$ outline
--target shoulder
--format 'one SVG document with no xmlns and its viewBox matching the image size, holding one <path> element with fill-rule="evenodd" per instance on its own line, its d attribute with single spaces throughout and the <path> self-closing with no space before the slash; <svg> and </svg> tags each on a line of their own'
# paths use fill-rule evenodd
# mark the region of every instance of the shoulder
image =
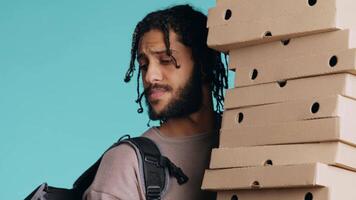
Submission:
<svg viewBox="0 0 356 200">
<path fill-rule="evenodd" d="M 129 179 L 133 181 L 138 178 L 139 171 L 138 162 L 138 158 L 136 152 L 134 148 L 128 144 L 123 143 L 111 149 L 104 154 L 94 181 L 94 183 L 98 183 L 98 185 L 107 185 L 118 184 L 121 180 L 125 179 Z"/>
<path fill-rule="evenodd" d="M 104 196 L 109 196 L 116 197 L 113 199 L 141 199 L 142 195 L 144 194 L 141 187 L 141 180 L 139 166 L 139 161 L 135 150 L 130 144 L 123 143 L 106 152 L 101 160 L 100 165 L 93 182 L 86 192 L 87 199 L 91 200 L 92 199 L 105 199 Z"/>
<path fill-rule="evenodd" d="M 138 147 L 137 147 L 132 143 L 126 142 L 124 142 L 119 145 L 111 149 L 105 153 L 103 157 L 101 162 L 100 167 L 107 169 L 109 168 L 113 168 L 114 169 L 119 167 L 121 169 L 125 168 L 128 169 L 139 169 L 139 165 L 142 161 L 140 153 Z M 140 136 L 142 137 L 146 137 L 152 139 L 152 134 L 154 134 L 154 132 L 152 128 L 151 128 L 147 130 Z"/>
<path fill-rule="evenodd" d="M 101 165 L 108 165 L 114 168 L 118 167 L 122 168 L 124 166 L 129 166 L 133 167 L 138 166 L 138 160 L 137 156 L 136 151 L 131 145 L 124 143 L 123 143 L 106 152 L 103 157 L 101 163 Z"/>
</svg>

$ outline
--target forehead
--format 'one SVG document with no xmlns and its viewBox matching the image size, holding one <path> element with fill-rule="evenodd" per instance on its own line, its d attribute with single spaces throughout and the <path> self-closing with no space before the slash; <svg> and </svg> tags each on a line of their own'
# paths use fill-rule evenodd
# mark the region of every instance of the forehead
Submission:
<svg viewBox="0 0 356 200">
<path fill-rule="evenodd" d="M 164 52 L 166 48 L 164 41 L 164 35 L 162 31 L 155 29 L 154 29 L 145 33 L 141 38 L 139 42 L 138 49 L 138 53 L 141 54 L 151 54 L 155 52 Z M 174 31 L 170 31 L 169 34 L 170 48 L 174 51 L 180 51 L 184 49 L 185 47 L 182 43 L 178 41 L 178 36 Z"/>
</svg>

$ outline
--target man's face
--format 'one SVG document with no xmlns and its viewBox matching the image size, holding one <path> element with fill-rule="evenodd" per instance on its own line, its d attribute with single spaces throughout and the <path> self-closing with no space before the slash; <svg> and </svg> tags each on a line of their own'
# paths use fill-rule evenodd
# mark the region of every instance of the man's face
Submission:
<svg viewBox="0 0 356 200">
<path fill-rule="evenodd" d="M 176 59 L 176 64 L 172 58 L 166 54 L 166 47 L 164 43 L 164 36 L 162 32 L 154 29 L 144 34 L 141 39 L 139 44 L 138 59 L 142 75 L 143 83 L 145 90 L 146 103 L 148 107 L 150 119 L 155 120 L 167 119 L 171 118 L 182 117 L 197 111 L 200 107 L 202 102 L 202 93 L 199 69 L 195 67 L 192 57 L 191 49 L 179 42 L 176 34 L 172 30 L 170 33 L 170 48 L 172 52 L 172 56 Z M 177 69 L 176 65 L 180 65 Z"/>
</svg>

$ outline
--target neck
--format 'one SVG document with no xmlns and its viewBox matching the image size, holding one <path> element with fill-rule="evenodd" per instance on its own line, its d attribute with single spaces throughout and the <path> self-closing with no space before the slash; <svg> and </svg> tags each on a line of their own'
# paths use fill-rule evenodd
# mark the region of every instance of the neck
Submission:
<svg viewBox="0 0 356 200">
<path fill-rule="evenodd" d="M 207 87 L 203 87 L 203 102 L 201 107 L 198 111 L 187 116 L 186 117 L 169 119 L 160 126 L 159 129 L 161 133 L 169 137 L 180 137 L 196 135 L 197 134 L 210 132 L 216 129 L 215 114 L 213 110 L 213 105 L 210 93 Z"/>
</svg>

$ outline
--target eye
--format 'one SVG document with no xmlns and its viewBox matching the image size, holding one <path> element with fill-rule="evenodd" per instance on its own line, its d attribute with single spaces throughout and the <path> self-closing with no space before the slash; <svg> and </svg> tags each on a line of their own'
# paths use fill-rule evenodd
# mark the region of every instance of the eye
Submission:
<svg viewBox="0 0 356 200">
<path fill-rule="evenodd" d="M 147 71 L 147 69 L 148 65 L 146 64 L 140 64 L 139 67 L 140 70 L 143 71 Z"/>
<path fill-rule="evenodd" d="M 160 63 L 164 65 L 169 65 L 173 63 L 172 61 L 174 60 L 171 58 L 166 58 L 164 59 L 160 59 Z"/>
<path fill-rule="evenodd" d="M 174 64 L 174 58 L 175 57 L 171 56 L 164 54 L 165 55 L 160 55 L 158 59 L 159 59 L 160 64 L 165 65 L 169 65 Z"/>
<path fill-rule="evenodd" d="M 138 56 L 138 57 L 137 61 L 139 66 L 139 70 L 142 70 L 147 71 L 149 61 L 148 60 L 145 55 L 141 54 Z"/>
</svg>

